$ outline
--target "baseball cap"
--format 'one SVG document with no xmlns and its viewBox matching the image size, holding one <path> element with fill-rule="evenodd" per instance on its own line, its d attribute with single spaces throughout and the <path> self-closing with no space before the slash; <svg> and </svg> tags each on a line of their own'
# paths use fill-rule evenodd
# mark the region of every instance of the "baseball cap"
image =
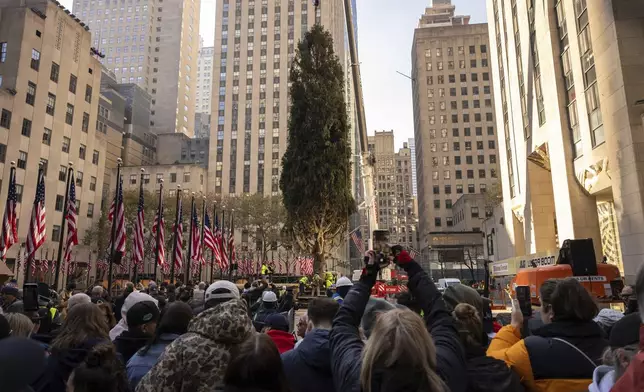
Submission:
<svg viewBox="0 0 644 392">
<path fill-rule="evenodd" d="M 264 325 L 273 329 L 280 330 L 286 332 L 288 332 L 289 327 L 289 323 L 284 315 L 277 313 L 275 313 L 268 316 L 265 320 Z"/>
<path fill-rule="evenodd" d="M 265 291 L 262 296 L 262 301 L 265 302 L 277 302 L 277 296 L 271 291 Z"/>
<path fill-rule="evenodd" d="M 127 323 L 128 327 L 136 327 L 145 324 L 149 322 L 158 320 L 160 315 L 159 309 L 155 303 L 151 301 L 142 301 L 135 304 L 127 311 L 126 318 Z"/>
<path fill-rule="evenodd" d="M 336 287 L 339 287 L 352 286 L 353 284 L 349 278 L 343 276 L 337 280 Z"/>
<path fill-rule="evenodd" d="M 219 280 L 212 284 L 206 289 L 205 296 L 205 301 L 212 299 L 236 299 L 240 298 L 239 290 L 235 284 L 229 281 L 225 280 Z M 224 289 L 228 292 L 213 293 L 216 291 Z"/>
<path fill-rule="evenodd" d="M 15 297 L 19 297 L 19 290 L 17 287 L 9 286 L 4 286 L 1 291 L 2 294 L 10 295 Z"/>
</svg>

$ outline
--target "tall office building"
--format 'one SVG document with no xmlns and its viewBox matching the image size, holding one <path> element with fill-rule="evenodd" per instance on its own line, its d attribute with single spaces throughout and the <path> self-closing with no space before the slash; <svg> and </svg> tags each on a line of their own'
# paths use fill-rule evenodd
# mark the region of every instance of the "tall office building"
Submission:
<svg viewBox="0 0 644 392">
<path fill-rule="evenodd" d="M 196 113 L 200 113 L 211 114 L 211 102 L 213 78 L 213 69 L 214 47 L 203 47 L 203 39 L 200 39 L 200 44 L 198 58 L 196 104 Z"/>
<path fill-rule="evenodd" d="M 620 0 L 601 2 L 582 0 L 550 2 L 545 7 L 532 1 L 488 0 L 487 5 L 491 27 L 490 34 L 498 129 L 503 129 L 504 137 L 499 138 L 505 221 L 516 255 L 520 255 L 557 250 L 565 239 L 592 238 L 598 262 L 604 254 L 609 262 L 622 267 L 628 282 L 632 280 L 644 254 L 642 239 L 644 232 L 644 186 L 640 172 L 644 172 L 644 162 L 639 158 L 644 152 L 642 145 L 644 92 L 644 58 L 640 54 L 644 37 L 644 3 Z"/>
<path fill-rule="evenodd" d="M 318 21 L 333 35 L 335 51 L 346 71 L 345 26 L 343 0 L 324 1 L 316 10 L 310 0 L 247 0 L 223 0 L 217 3 L 213 75 L 217 75 L 213 84 L 209 174 L 208 189 L 220 195 L 250 193 L 278 194 L 281 160 L 287 145 L 288 93 L 288 71 L 298 43 L 305 32 Z"/>
<path fill-rule="evenodd" d="M 197 85 L 197 64 L 199 45 L 199 22 L 200 0 L 167 0 L 158 3 L 152 0 L 137 1 L 137 3 L 114 0 L 74 0 L 74 13 L 91 27 L 93 46 L 106 55 L 102 63 L 115 73 L 118 83 L 136 83 L 151 95 L 151 110 L 150 127 L 154 133 L 180 132 L 192 137 L 194 131 L 195 109 L 195 100 Z"/>
<path fill-rule="evenodd" d="M 417 198 L 417 170 L 416 159 L 415 138 L 409 138 L 407 143 L 410 150 L 411 156 L 411 167 L 413 196 Z"/>
<path fill-rule="evenodd" d="M 429 233 L 454 231 L 455 215 L 452 206 L 463 194 L 484 193 L 493 184 L 497 182 L 498 165 L 493 103 L 488 50 L 488 33 L 486 24 L 469 24 L 469 16 L 455 16 L 455 8 L 448 0 L 434 1 L 434 6 L 427 9 L 415 30 L 412 54 L 412 64 L 415 140 L 420 240 L 422 248 L 434 247 Z M 476 231 L 477 227 L 467 228 Z"/>
<path fill-rule="evenodd" d="M 374 136 L 368 136 L 369 149 L 373 154 L 376 160 L 374 175 L 374 190 L 377 206 L 377 216 L 379 228 L 389 230 L 391 243 L 402 244 L 405 248 L 414 248 L 416 237 L 416 223 L 415 202 L 412 192 L 412 185 L 411 152 L 406 142 L 397 153 L 394 147 L 394 131 L 376 131 Z"/>
<path fill-rule="evenodd" d="M 78 216 L 78 231 L 81 241 L 86 231 L 100 215 L 107 142 L 105 130 L 96 127 L 101 85 L 101 66 L 91 48 L 91 36 L 86 26 L 56 1 L 44 0 L 0 0 L 0 174 L 0 200 L 6 200 L 9 182 L 10 162 L 16 162 L 16 190 L 18 203 L 17 210 L 19 221 L 18 235 L 20 244 L 26 241 L 32 207 L 36 192 L 38 167 L 40 162 L 45 173 L 45 205 L 47 212 L 46 240 L 34 258 L 52 257 L 63 234 L 62 222 L 68 162 L 73 162 Z M 14 268 L 19 248 L 17 243 L 9 250 L 7 264 L 22 284 L 25 261 L 20 270 Z M 90 255 L 87 248 L 80 245 L 74 249 L 73 259 L 79 263 L 87 262 Z"/>
</svg>

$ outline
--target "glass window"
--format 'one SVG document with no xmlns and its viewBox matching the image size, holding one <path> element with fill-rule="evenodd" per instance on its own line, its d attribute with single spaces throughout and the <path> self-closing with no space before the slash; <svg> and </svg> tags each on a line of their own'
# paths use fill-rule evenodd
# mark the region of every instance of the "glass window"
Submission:
<svg viewBox="0 0 644 392">
<path fill-rule="evenodd" d="M 40 58 L 40 52 L 37 50 L 36 49 L 32 49 L 31 62 L 30 64 L 32 69 L 33 69 L 37 71 L 39 70 Z M 0 62 L 4 62 L 2 61 L 0 61 Z"/>
</svg>

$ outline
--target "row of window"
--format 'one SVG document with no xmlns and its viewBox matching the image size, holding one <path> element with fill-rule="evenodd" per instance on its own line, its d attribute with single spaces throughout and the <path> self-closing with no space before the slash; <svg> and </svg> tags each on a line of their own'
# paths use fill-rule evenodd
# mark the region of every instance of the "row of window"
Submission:
<svg viewBox="0 0 644 392">
<path fill-rule="evenodd" d="M 466 126 L 463 130 L 464 137 L 471 137 L 471 128 Z M 475 127 L 475 136 L 483 136 L 483 127 Z M 444 128 L 440 130 L 440 137 L 445 139 L 448 135 L 448 129 Z M 460 137 L 460 132 L 459 128 L 452 128 L 452 137 Z M 430 129 L 430 138 L 435 139 L 438 134 L 436 129 Z M 487 127 L 487 135 L 492 136 L 495 134 L 494 127 L 489 126 L 491 127 Z"/>
<path fill-rule="evenodd" d="M 454 55 L 454 47 L 448 47 L 444 49 L 446 54 L 449 58 Z M 457 46 L 457 54 L 460 56 L 465 55 L 465 46 Z M 443 48 L 435 48 L 435 57 L 443 57 Z M 484 44 L 479 46 L 479 51 L 482 55 L 487 53 L 487 45 Z M 469 54 L 473 55 L 477 54 L 475 45 L 469 45 Z M 432 49 L 425 49 L 425 58 L 432 58 Z"/>
<path fill-rule="evenodd" d="M 462 122 L 468 123 L 471 122 L 471 117 L 470 113 L 463 113 L 462 116 Z M 459 123 L 459 118 L 458 114 L 451 114 L 451 123 L 455 124 Z M 485 113 L 485 121 L 490 122 L 494 121 L 493 113 Z M 474 122 L 481 122 L 483 121 L 481 113 L 474 113 Z M 438 118 L 441 124 L 447 124 L 447 115 L 440 115 Z M 436 124 L 436 120 L 437 116 L 433 115 L 429 115 L 429 121 L 430 125 Z"/>
<path fill-rule="evenodd" d="M 141 176 L 138 174 L 130 174 L 130 185 L 136 185 L 138 180 Z M 191 172 L 183 172 L 183 183 L 189 183 L 191 180 Z M 164 173 L 156 173 L 156 183 L 161 183 L 161 180 L 164 180 Z M 177 173 L 170 173 L 170 183 L 177 183 Z M 150 174 L 143 174 L 143 184 L 150 184 Z M 203 174 L 201 177 L 201 182 L 203 185 Z"/>
<path fill-rule="evenodd" d="M 478 179 L 485 179 L 487 171 L 486 169 L 478 169 Z M 443 173 L 443 179 L 447 179 L 447 180 L 451 179 L 451 171 L 446 169 Z M 463 179 L 462 170 L 457 170 L 453 173 L 455 174 L 455 179 Z M 474 179 L 474 170 L 466 170 L 467 179 Z M 497 173 L 496 169 L 490 169 L 490 178 L 497 178 Z M 439 180 L 439 171 L 433 171 L 432 180 Z"/>
<path fill-rule="evenodd" d="M 471 194 L 476 193 L 475 184 L 468 184 L 467 187 L 468 193 Z M 448 184 L 444 186 L 444 194 L 452 194 L 452 186 Z M 456 184 L 455 188 L 457 194 L 463 194 L 463 189 L 464 189 L 462 184 Z M 433 195 L 440 195 L 440 185 L 433 185 Z M 479 188 L 481 193 L 485 193 L 487 189 L 486 184 L 480 184 Z"/>
</svg>

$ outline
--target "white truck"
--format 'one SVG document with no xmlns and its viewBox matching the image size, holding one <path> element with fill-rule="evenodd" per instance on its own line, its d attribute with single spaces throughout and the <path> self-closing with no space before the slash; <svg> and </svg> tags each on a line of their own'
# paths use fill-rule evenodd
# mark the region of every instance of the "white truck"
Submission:
<svg viewBox="0 0 644 392">
<path fill-rule="evenodd" d="M 454 278 L 439 278 L 438 281 L 437 287 L 442 294 L 447 288 L 447 287 L 459 284 L 462 282 L 458 279 Z"/>
</svg>

